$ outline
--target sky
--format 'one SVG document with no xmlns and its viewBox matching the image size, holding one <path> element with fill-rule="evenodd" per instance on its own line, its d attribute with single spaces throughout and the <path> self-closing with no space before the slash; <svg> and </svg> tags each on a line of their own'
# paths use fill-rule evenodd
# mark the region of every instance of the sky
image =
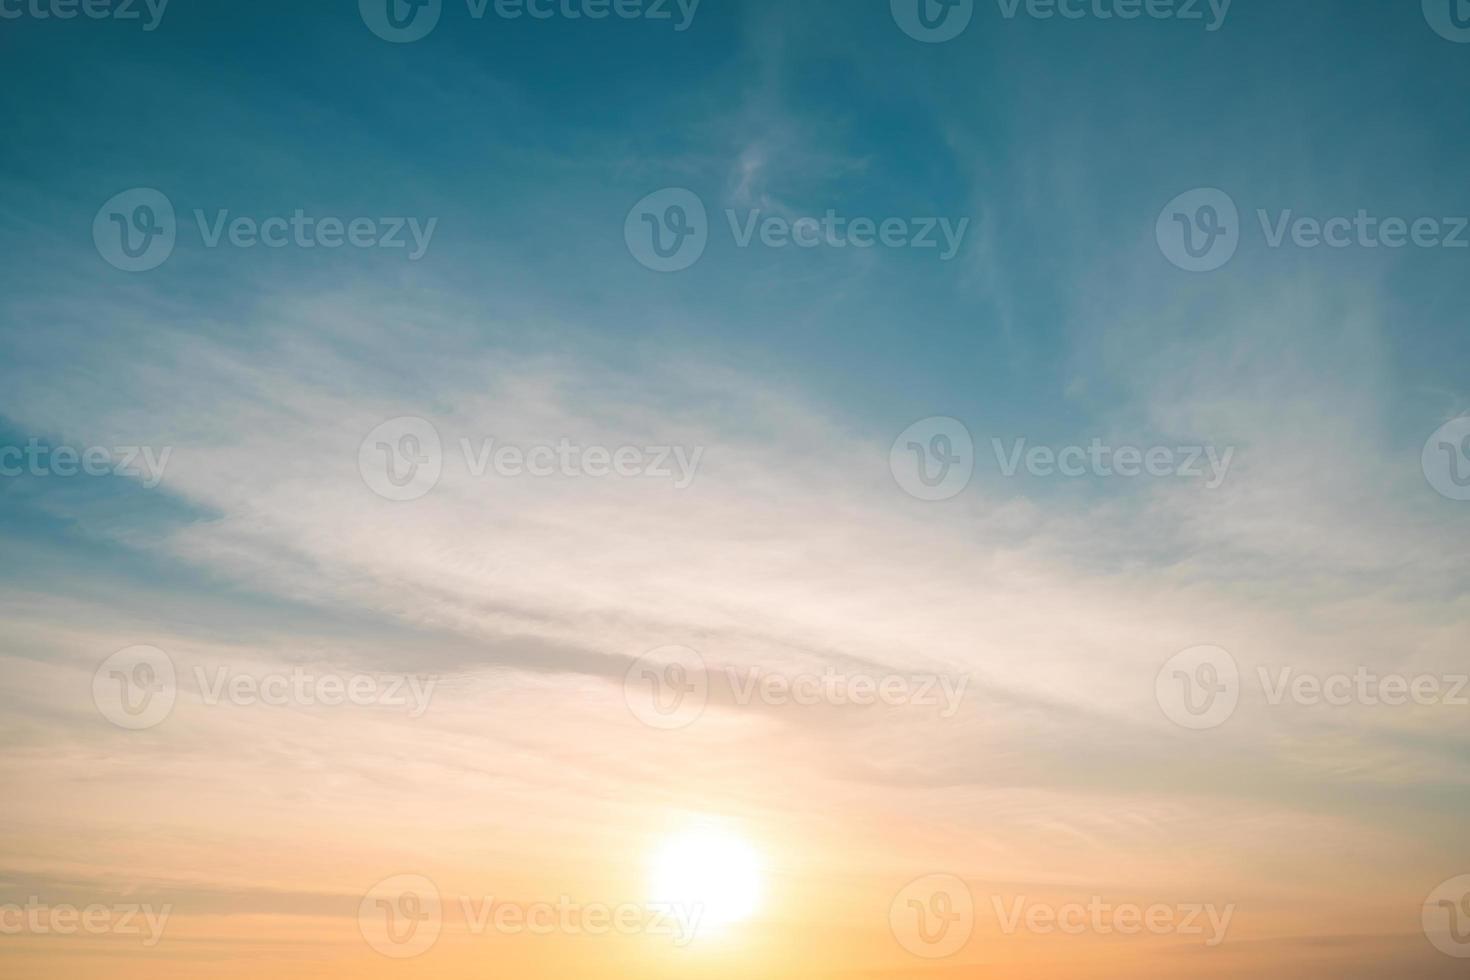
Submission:
<svg viewBox="0 0 1470 980">
<path fill-rule="evenodd" d="M 476 0 L 281 2 L 0 0 L 0 740 L 0 974 L 19 977 L 660 977 L 885 978 L 1459 977 L 1470 954 L 1470 573 L 1467 110 L 1470 10 L 1463 1 L 804 0 Z"/>
</svg>

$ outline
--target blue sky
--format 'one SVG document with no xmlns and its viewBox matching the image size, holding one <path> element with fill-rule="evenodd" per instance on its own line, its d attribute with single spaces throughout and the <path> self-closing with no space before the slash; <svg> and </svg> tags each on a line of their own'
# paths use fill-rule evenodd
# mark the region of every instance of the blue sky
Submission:
<svg viewBox="0 0 1470 980">
<path fill-rule="evenodd" d="M 1435 493 L 1420 464 L 1426 438 L 1470 409 L 1467 248 L 1270 248 L 1256 213 L 1415 219 L 1470 216 L 1464 96 L 1470 48 L 1436 35 L 1415 3 L 1235 0 L 1219 31 L 1181 20 L 1011 19 L 981 1 L 966 32 L 940 45 L 906 37 L 885 3 L 703 0 L 688 30 L 652 21 L 475 20 L 454 0 L 426 39 L 393 45 L 369 32 L 354 4 L 170 2 L 156 31 L 117 21 L 0 20 L 0 245 L 0 445 L 171 446 L 174 455 L 157 489 L 125 476 L 0 478 L 7 669 L 24 679 L 2 702 L 0 729 L 20 742 L 122 751 L 91 710 L 53 689 L 115 649 L 143 641 L 224 661 L 411 663 L 451 674 L 462 692 L 509 676 L 537 694 L 504 709 L 526 753 L 566 762 L 574 748 L 527 731 L 547 690 L 581 705 L 647 648 L 685 642 L 717 662 L 920 664 L 974 673 L 981 704 L 919 751 L 881 727 L 786 719 L 803 746 L 832 759 L 824 800 L 860 798 L 880 824 L 885 794 L 910 786 L 954 829 L 994 802 L 1016 828 L 1051 821 L 1097 849 L 1085 857 L 1030 841 L 995 869 L 992 851 L 958 852 L 955 873 L 1042 881 L 1060 854 L 1096 883 L 1131 861 L 1176 887 L 1214 878 L 1270 907 L 1323 902 L 1289 937 L 1309 945 L 1337 923 L 1387 922 L 1383 961 L 1427 975 L 1410 901 L 1464 867 L 1465 719 L 1420 713 L 1274 713 L 1255 703 L 1209 740 L 1160 735 L 1152 678 L 1175 650 L 1218 643 L 1244 666 L 1461 670 L 1470 608 L 1462 545 L 1470 504 Z M 364 435 L 400 415 L 431 419 L 444 439 L 701 446 L 704 467 L 692 488 L 565 481 L 483 483 L 454 466 L 425 500 L 393 505 L 371 494 L 355 462 Z M 1193 480 L 1004 476 L 990 443 L 1231 447 L 1234 462 L 1218 489 Z M 213 213 L 435 219 L 427 250 L 205 247 L 193 209 Z M 736 247 L 724 213 L 969 220 L 959 250 Z M 974 438 L 974 480 L 954 498 L 929 504 L 903 492 L 890 469 L 890 445 L 914 421 L 959 418 Z M 641 266 L 624 242 L 624 222 L 639 199 L 671 187 L 691 189 L 708 209 L 710 245 L 692 268 L 662 274 Z M 1193 188 L 1220 188 L 1239 207 L 1241 244 L 1224 268 L 1196 274 L 1171 265 L 1154 236 L 1164 205 Z M 92 241 L 93 217 L 116 193 L 156 188 L 178 214 L 178 246 L 159 268 L 131 274 L 109 265 Z M 1172 847 L 1209 825 L 1213 843 L 1183 872 L 1119 828 L 1131 821 Z M 1380 848 L 1397 870 L 1359 879 L 1328 848 Z M 288 792 L 317 793 L 286 735 L 258 752 L 302 780 Z M 178 787 L 201 775 L 189 747 L 160 739 Z M 780 786 L 746 787 L 753 811 L 781 811 Z M 624 737 L 608 720 L 561 704 L 575 725 Z M 210 717 L 204 745 L 229 745 L 234 719 Z M 473 708 L 451 701 L 446 725 L 463 735 Z M 43 814 L 16 817 L 40 841 Z"/>
<path fill-rule="evenodd" d="M 1162 202 L 1193 186 L 1222 186 L 1250 213 L 1256 207 L 1311 213 L 1453 214 L 1470 210 L 1458 171 L 1462 49 L 1382 5 L 1235 5 L 1220 32 L 1181 22 L 1007 21 L 983 4 L 971 31 L 942 46 L 897 39 L 887 10 L 707 3 L 685 33 L 652 22 L 475 21 L 453 3 L 437 31 L 415 45 L 389 46 L 366 31 L 351 8 L 304 11 L 266 4 L 228 13 L 184 5 L 166 11 L 164 36 L 114 22 L 16 22 L 6 36 L 15 77 L 3 95 L 9 131 L 28 151 L 7 161 L 7 208 L 37 269 L 14 268 L 20 281 L 53 282 L 75 269 L 95 203 L 128 186 L 162 186 L 181 209 L 427 214 L 441 219 L 432 256 L 415 266 L 375 256 L 215 255 L 184 249 L 156 278 L 203 333 L 229 317 L 198 313 L 248 304 L 261 284 L 374 275 L 468 297 L 488 312 L 596 322 L 597 336 L 702 349 L 799 382 L 871 423 L 931 409 L 1064 437 L 1116 406 L 1129 382 L 1095 361 L 1096 336 L 1122 326 L 1174 344 L 1219 334 L 1218 311 L 1273 284 L 1355 282 L 1397 323 L 1384 367 L 1396 392 L 1394 425 L 1422 426 L 1426 390 L 1451 390 L 1466 340 L 1456 321 L 1457 253 L 1265 253 L 1257 246 L 1205 284 L 1160 262 L 1149 233 Z M 758 158 L 757 192 L 803 213 L 970 216 L 973 226 L 960 260 L 942 265 L 923 253 L 873 256 L 737 252 L 725 236 L 701 265 L 680 278 L 640 277 L 616 235 L 629 204 L 661 186 L 691 185 L 718 211 L 739 181 L 738 160 Z M 89 278 L 88 290 L 138 288 L 125 277 Z M 83 329 L 51 323 L 46 331 L 61 343 Z M 89 98 L 102 63 L 110 98 Z M 1302 335 L 1303 355 L 1328 338 Z M 1067 398 L 1081 380 L 1090 397 Z"/>
</svg>

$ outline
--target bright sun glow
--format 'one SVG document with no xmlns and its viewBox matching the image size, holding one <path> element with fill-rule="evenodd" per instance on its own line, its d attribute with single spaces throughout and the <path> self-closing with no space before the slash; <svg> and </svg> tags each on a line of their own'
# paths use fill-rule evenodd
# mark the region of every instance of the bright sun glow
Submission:
<svg viewBox="0 0 1470 980">
<path fill-rule="evenodd" d="M 743 839 L 718 829 L 703 828 L 682 833 L 666 841 L 654 856 L 651 880 L 651 902 L 659 904 L 675 904 L 697 918 L 699 937 L 717 935 L 730 925 L 746 920 L 757 910 L 761 897 L 761 870 L 759 856 L 755 849 Z"/>
</svg>

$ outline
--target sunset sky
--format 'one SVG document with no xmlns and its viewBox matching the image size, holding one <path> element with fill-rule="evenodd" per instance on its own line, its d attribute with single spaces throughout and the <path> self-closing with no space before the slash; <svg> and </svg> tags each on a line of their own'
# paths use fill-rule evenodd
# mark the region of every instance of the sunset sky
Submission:
<svg viewBox="0 0 1470 980">
<path fill-rule="evenodd" d="M 1470 425 L 1468 43 L 1467 11 L 1428 0 L 1199 1 L 1199 16 L 1099 17 L 1129 0 L 1074 1 L 1075 19 L 994 0 L 671 0 L 639 15 L 567 16 L 598 0 L 559 0 L 521 18 L 461 0 L 132 4 L 140 17 L 42 16 L 57 0 L 0 0 L 0 786 L 0 976 L 22 978 L 843 978 L 1464 978 L 1470 951 Z M 1314 244 L 1310 227 L 1341 215 L 1342 244 Z"/>
</svg>

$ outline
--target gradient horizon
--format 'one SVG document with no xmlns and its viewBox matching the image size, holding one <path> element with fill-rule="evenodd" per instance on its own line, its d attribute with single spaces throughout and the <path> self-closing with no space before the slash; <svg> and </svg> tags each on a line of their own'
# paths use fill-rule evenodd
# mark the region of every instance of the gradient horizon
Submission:
<svg viewBox="0 0 1470 980">
<path fill-rule="evenodd" d="M 0 239 L 7 257 L 0 292 L 0 781 L 0 976 L 48 977 L 866 977 L 1463 977 L 1470 952 L 1470 711 L 1455 680 L 1470 672 L 1470 411 L 1466 186 L 1470 11 L 1461 1 L 1190 4 L 1203 16 L 1100 17 L 1129 0 L 1047 4 L 919 0 L 705 0 L 601 18 L 498 13 L 506 2 L 260 4 L 134 3 L 139 17 L 45 17 L 11 0 L 0 17 Z M 723 925 L 686 944 L 650 929 L 497 926 L 485 909 L 649 908 L 713 849 Z M 107 908 L 106 924 L 65 936 L 25 920 L 33 908 Z M 116 925 L 117 908 L 169 909 L 156 943 Z M 1385 702 L 1383 677 L 1442 681 L 1434 696 Z M 1165 909 L 1176 925 L 1119 930 L 1117 908 Z M 1117 449 L 1157 450 L 1158 473 L 1120 476 Z M 379 933 L 378 911 L 432 922 L 434 933 Z M 1291 683 L 1343 679 L 1341 705 Z M 123 707 L 140 676 L 168 696 Z"/>
</svg>

